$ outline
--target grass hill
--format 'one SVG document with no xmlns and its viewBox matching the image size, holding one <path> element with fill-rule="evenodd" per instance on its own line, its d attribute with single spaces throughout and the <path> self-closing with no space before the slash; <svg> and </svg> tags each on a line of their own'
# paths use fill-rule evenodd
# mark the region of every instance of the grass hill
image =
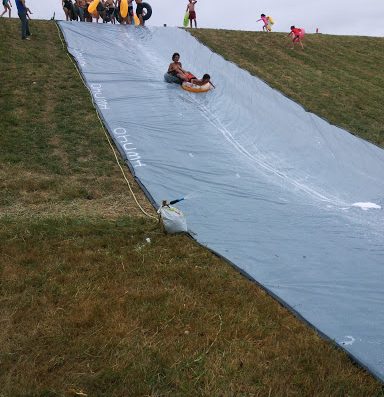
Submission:
<svg viewBox="0 0 384 397">
<path fill-rule="evenodd" d="M 354 365 L 345 354 L 321 338 L 251 282 L 245 279 L 227 264 L 185 236 L 165 236 L 156 223 L 139 211 L 117 164 L 94 110 L 88 93 L 61 43 L 55 23 L 31 21 L 32 41 L 20 41 L 19 21 L 2 18 L 0 22 L 1 113 L 0 122 L 0 262 L 1 269 L 0 340 L 0 397 L 29 396 L 231 396 L 384 396 L 381 385 L 368 373 Z M 193 33 L 223 55 L 260 76 L 308 108 L 378 144 L 383 145 L 383 114 L 379 107 L 384 81 L 376 72 L 384 59 L 383 39 L 309 35 L 305 52 L 287 50 L 283 35 L 205 30 Z M 130 174 L 126 173 L 137 199 L 148 212 L 155 213 Z"/>
</svg>

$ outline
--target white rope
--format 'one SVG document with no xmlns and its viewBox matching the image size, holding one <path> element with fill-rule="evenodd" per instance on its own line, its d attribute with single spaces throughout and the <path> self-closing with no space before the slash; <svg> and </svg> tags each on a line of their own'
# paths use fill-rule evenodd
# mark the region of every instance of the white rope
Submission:
<svg viewBox="0 0 384 397">
<path fill-rule="evenodd" d="M 77 65 L 72 58 L 66 49 L 64 42 L 61 36 L 61 32 L 59 28 L 57 23 L 55 22 L 58 32 L 59 37 L 61 41 L 63 48 L 66 52 L 67 55 L 75 67 L 75 68 L 79 75 L 81 80 L 86 88 L 89 92 L 96 113 L 103 130 L 106 138 L 111 148 L 117 163 L 128 186 L 131 194 L 133 197 L 137 205 L 140 209 L 145 215 L 158 221 L 157 217 L 150 214 L 145 211 L 138 201 L 133 191 L 130 183 L 126 176 L 125 172 L 121 165 L 118 157 L 110 139 L 109 135 L 99 114 L 99 112 L 95 104 L 93 96 L 91 91 L 85 82 L 81 74 Z"/>
</svg>

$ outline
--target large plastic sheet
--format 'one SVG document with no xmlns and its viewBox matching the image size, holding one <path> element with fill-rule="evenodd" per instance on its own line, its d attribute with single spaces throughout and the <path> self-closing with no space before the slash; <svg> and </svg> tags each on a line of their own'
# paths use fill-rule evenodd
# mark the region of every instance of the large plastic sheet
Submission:
<svg viewBox="0 0 384 397">
<path fill-rule="evenodd" d="M 189 229 L 197 241 L 226 258 L 329 338 L 333 340 L 376 376 L 384 381 L 384 303 L 383 292 L 384 270 L 384 217 L 381 208 L 384 203 L 384 151 L 306 111 L 299 105 L 202 45 L 185 31 L 175 28 L 147 28 L 60 22 L 69 50 L 76 59 L 111 135 L 136 176 L 155 204 L 160 204 L 162 199 L 187 198 L 178 205 L 187 216 Z M 178 85 L 164 83 L 163 76 L 175 51 L 180 52 L 183 66 L 199 76 L 208 72 L 218 88 L 205 94 L 194 94 L 183 91 Z"/>
</svg>

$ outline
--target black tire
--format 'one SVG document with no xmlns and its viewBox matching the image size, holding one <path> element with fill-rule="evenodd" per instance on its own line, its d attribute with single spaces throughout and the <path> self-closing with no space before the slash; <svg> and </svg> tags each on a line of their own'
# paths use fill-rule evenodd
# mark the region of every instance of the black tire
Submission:
<svg viewBox="0 0 384 397">
<path fill-rule="evenodd" d="M 142 2 L 142 5 L 145 10 L 146 10 L 146 14 L 142 16 L 144 21 L 148 20 L 151 17 L 152 13 L 152 9 L 150 5 L 151 4 L 145 3 L 147 2 Z"/>
<path fill-rule="evenodd" d="M 168 83 L 182 84 L 183 81 L 179 78 L 168 73 L 165 73 L 164 76 L 164 80 Z"/>
</svg>

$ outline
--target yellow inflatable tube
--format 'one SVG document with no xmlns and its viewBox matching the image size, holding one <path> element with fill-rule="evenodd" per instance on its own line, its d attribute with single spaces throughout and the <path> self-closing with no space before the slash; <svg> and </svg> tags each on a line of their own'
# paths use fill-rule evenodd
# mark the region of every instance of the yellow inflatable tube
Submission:
<svg viewBox="0 0 384 397">
<path fill-rule="evenodd" d="M 212 87 L 210 83 L 207 83 L 201 86 L 188 82 L 183 82 L 182 84 L 182 88 L 187 91 L 196 93 L 205 92 L 209 91 Z"/>
<path fill-rule="evenodd" d="M 120 7 L 120 13 L 121 17 L 125 18 L 127 16 L 128 12 L 128 1 L 126 0 L 121 0 Z"/>
<path fill-rule="evenodd" d="M 91 15 L 92 14 L 95 12 L 100 1 L 101 0 L 95 0 L 91 2 L 88 7 L 88 11 Z"/>
</svg>

